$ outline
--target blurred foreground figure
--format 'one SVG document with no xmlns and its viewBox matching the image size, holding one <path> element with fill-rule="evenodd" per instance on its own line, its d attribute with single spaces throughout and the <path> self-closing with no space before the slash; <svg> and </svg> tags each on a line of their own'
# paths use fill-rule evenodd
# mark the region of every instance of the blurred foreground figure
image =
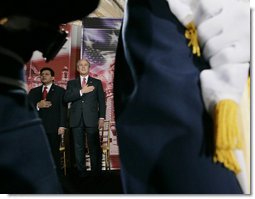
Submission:
<svg viewBox="0 0 255 199">
<path fill-rule="evenodd" d="M 59 29 L 60 25 L 83 17 L 93 11 L 97 6 L 99 0 L 83 1 L 78 0 L 65 2 L 57 0 L 53 1 L 46 0 L 40 1 L 25 0 L 23 1 L 11 0 L 5 2 L 0 8 L 0 64 L 1 68 L 0 75 L 0 157 L 0 193 L 10 194 L 27 193 L 31 194 L 38 193 L 52 194 L 57 193 L 62 193 L 62 189 L 57 179 L 56 170 L 49 147 L 45 132 L 42 126 L 42 123 L 32 106 L 28 103 L 25 78 L 24 73 L 24 65 L 31 58 L 32 54 L 35 50 L 40 50 L 47 61 L 53 59 L 65 42 L 67 33 Z"/>
<path fill-rule="evenodd" d="M 229 0 L 199 0 L 195 1 L 167 0 L 127 0 L 125 9 L 123 24 L 116 56 L 116 63 L 114 84 L 116 120 L 119 141 L 121 165 L 121 173 L 124 191 L 126 193 L 137 193 L 206 194 L 241 194 L 245 190 L 241 188 L 236 176 L 241 170 L 235 158 L 235 153 L 238 148 L 240 139 L 235 127 L 237 119 L 237 108 L 244 89 L 248 76 L 250 56 L 249 35 L 249 1 Z"/>
</svg>

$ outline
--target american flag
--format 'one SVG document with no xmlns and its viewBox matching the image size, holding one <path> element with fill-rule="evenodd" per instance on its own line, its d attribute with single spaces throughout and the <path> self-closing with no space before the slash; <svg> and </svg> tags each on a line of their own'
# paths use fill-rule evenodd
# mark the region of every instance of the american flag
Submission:
<svg viewBox="0 0 255 199">
<path fill-rule="evenodd" d="M 88 18 L 84 23 L 83 33 L 82 52 L 82 56 L 86 58 L 90 61 L 91 65 L 94 65 L 98 67 L 103 66 L 107 63 L 111 61 L 110 60 L 115 53 L 117 45 L 119 33 L 120 29 L 121 19 L 100 19 L 100 20 L 93 18 Z"/>
</svg>

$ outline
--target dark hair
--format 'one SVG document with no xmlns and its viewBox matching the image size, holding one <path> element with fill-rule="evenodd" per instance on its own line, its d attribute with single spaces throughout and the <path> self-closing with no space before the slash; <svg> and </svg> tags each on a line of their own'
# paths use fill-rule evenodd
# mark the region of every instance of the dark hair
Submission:
<svg viewBox="0 0 255 199">
<path fill-rule="evenodd" d="M 43 67 L 40 71 L 40 75 L 43 71 L 47 70 L 50 71 L 52 77 L 53 75 L 53 78 L 55 74 L 53 69 L 49 67 Z"/>
</svg>

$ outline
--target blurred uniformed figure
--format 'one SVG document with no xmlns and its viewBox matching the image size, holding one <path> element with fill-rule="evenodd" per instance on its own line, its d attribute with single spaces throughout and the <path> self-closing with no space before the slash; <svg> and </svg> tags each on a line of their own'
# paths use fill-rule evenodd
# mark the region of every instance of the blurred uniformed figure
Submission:
<svg viewBox="0 0 255 199">
<path fill-rule="evenodd" d="M 77 0 L 71 1 L 49 0 L 37 1 L 27 0 L 21 1 L 13 0 L 9 0 L 0 5 L 0 65 L 1 69 L 0 74 L 0 173 L 0 193 L 12 194 L 25 193 L 43 193 L 47 194 L 62 193 L 62 188 L 57 178 L 56 172 L 46 135 L 41 121 L 32 106 L 28 103 L 25 76 L 24 75 L 24 64 L 28 62 L 32 55 L 33 51 L 37 50 L 41 51 L 46 61 L 53 59 L 60 49 L 66 40 L 67 33 L 59 29 L 59 25 L 75 20 L 80 19 L 94 10 L 98 4 L 98 0 L 83 1 Z"/>
<path fill-rule="evenodd" d="M 248 75 L 250 57 L 249 52 L 249 1 L 229 0 L 194 0 L 127 0 L 125 10 L 122 28 L 117 49 L 114 85 L 116 120 L 116 126 L 118 134 L 121 165 L 121 176 L 125 193 L 136 193 L 206 194 L 239 194 L 246 192 L 238 181 L 237 176 L 241 171 L 240 164 L 238 166 L 236 153 L 240 146 L 240 138 L 236 127 L 237 107 L 243 92 Z"/>
</svg>

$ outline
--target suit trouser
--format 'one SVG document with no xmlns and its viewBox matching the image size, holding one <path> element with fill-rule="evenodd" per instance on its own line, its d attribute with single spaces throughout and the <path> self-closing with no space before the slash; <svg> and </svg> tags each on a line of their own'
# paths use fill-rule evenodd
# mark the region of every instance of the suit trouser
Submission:
<svg viewBox="0 0 255 199">
<path fill-rule="evenodd" d="M 83 127 L 72 128 L 73 137 L 76 163 L 79 175 L 84 175 L 86 171 L 85 160 L 85 144 L 87 140 L 88 149 L 90 158 L 92 174 L 97 175 L 99 175 L 101 171 L 101 166 L 102 156 L 101 152 L 100 141 L 99 132 L 97 127 L 90 127 L 90 128 L 82 126 Z"/>
<path fill-rule="evenodd" d="M 60 138 L 56 131 L 55 133 L 46 133 L 50 146 L 54 161 L 55 161 L 56 166 L 58 174 L 61 174 L 61 170 L 60 155 L 59 147 L 60 143 Z"/>
</svg>

